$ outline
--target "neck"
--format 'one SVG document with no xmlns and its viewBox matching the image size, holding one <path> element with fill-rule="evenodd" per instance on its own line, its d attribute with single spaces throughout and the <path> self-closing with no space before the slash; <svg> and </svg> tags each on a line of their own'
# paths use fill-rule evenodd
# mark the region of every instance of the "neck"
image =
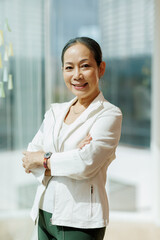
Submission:
<svg viewBox="0 0 160 240">
<path fill-rule="evenodd" d="M 84 98 L 79 98 L 78 96 L 78 99 L 76 103 L 77 107 L 79 105 L 85 106 L 83 107 L 87 108 L 93 100 L 97 97 L 100 92 L 101 91 L 97 91 L 94 95 Z"/>
</svg>

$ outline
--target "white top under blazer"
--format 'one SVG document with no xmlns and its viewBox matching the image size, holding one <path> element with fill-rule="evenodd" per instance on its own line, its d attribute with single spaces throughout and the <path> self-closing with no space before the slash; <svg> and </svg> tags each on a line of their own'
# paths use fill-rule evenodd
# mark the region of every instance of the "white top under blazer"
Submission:
<svg viewBox="0 0 160 240">
<path fill-rule="evenodd" d="M 39 182 L 33 206 L 31 212 L 31 217 L 35 222 L 38 216 L 40 204 L 42 196 L 44 197 L 46 188 L 52 181 L 52 186 L 53 202 L 51 223 L 54 225 L 75 227 L 80 228 L 100 228 L 106 226 L 109 220 L 109 212 L 108 203 L 105 185 L 106 185 L 107 169 L 112 160 L 115 159 L 115 152 L 120 138 L 121 130 L 122 113 L 119 108 L 108 102 L 103 96 L 101 91 L 84 112 L 68 127 L 63 131 L 63 135 L 59 135 L 66 115 L 70 107 L 77 100 L 77 96 L 69 102 L 51 104 L 51 108 L 46 113 L 43 122 L 39 130 L 29 145 L 27 150 L 32 152 L 41 151 L 53 153 L 50 159 L 51 167 L 51 177 L 46 177 L 44 168 L 42 167 L 31 170 Z M 92 137 L 92 141 L 81 149 L 76 146 L 90 133 Z"/>
</svg>

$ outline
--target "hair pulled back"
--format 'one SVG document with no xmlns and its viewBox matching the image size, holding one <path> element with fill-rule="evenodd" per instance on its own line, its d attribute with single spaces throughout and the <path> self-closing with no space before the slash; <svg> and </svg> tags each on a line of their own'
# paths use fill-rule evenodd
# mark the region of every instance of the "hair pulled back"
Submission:
<svg viewBox="0 0 160 240">
<path fill-rule="evenodd" d="M 74 38 L 68 41 L 64 47 L 62 51 L 61 57 L 62 65 L 63 67 L 64 63 L 64 55 L 67 49 L 73 45 L 77 43 L 79 43 L 83 44 L 93 53 L 95 60 L 97 64 L 98 67 L 102 61 L 102 52 L 100 46 L 96 41 L 91 38 L 87 37 L 77 37 L 75 38 Z"/>
</svg>

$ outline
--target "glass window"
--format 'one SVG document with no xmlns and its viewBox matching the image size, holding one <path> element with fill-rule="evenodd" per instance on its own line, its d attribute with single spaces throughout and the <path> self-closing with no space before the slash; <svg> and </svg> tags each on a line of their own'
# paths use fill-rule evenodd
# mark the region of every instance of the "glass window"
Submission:
<svg viewBox="0 0 160 240">
<path fill-rule="evenodd" d="M 3 188 L 1 188 L 0 199 L 0 212 L 18 209 L 30 208 L 33 202 L 35 191 L 35 183 L 32 178 L 28 179 L 22 167 L 21 158 L 22 160 L 22 151 L 26 149 L 29 142 L 33 137 L 40 125 L 45 111 L 45 75 L 44 71 L 45 67 L 44 54 L 44 0 L 27 1 L 8 0 L 4 1 L 0 1 L 0 86 L 0 160 L 1 168 L 0 183 Z"/>
<path fill-rule="evenodd" d="M 41 122 L 44 111 L 44 106 L 45 102 L 43 89 L 44 83 L 44 5 L 43 1 L 35 0 L 37 1 L 23 1 L 19 2 L 6 0 L 1 2 L 0 15 L 0 29 L 3 36 L 3 40 L 0 47 L 1 59 L 2 65 L 0 69 L 0 78 L 1 90 L 4 89 L 4 94 L 0 99 L 0 150 L 11 150 L 24 148 L 32 138 L 39 126 Z M 8 89 L 10 82 L 12 80 L 13 89 Z M 10 46 L 12 46 L 12 54 L 9 54 L 9 49 L 11 52 Z M 9 78 L 10 75 L 12 79 Z"/>
<path fill-rule="evenodd" d="M 100 17 L 101 39 L 104 56 L 104 58 L 107 64 L 107 69 L 102 84 L 105 97 L 120 107 L 123 113 L 123 126 L 122 130 L 121 143 L 137 146 L 143 146 L 148 147 L 150 144 L 150 123 L 151 101 L 151 71 L 152 57 L 151 59 L 153 44 L 153 1 L 141 0 L 143 1 L 133 0 L 129 1 L 125 0 L 121 0 L 117 1 L 113 0 L 100 0 Z"/>
</svg>

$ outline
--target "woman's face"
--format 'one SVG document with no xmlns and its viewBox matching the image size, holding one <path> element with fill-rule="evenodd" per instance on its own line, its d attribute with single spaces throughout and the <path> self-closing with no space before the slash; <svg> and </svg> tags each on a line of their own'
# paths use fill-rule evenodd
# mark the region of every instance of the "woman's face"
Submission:
<svg viewBox="0 0 160 240">
<path fill-rule="evenodd" d="M 68 48 L 64 54 L 64 58 L 63 75 L 65 83 L 69 90 L 75 95 L 79 98 L 89 98 L 93 97 L 93 98 L 97 96 L 99 92 L 99 78 L 104 74 L 105 68 L 104 63 L 103 61 L 99 67 L 98 67 L 92 52 L 85 45 L 80 43 L 77 43 Z"/>
</svg>

